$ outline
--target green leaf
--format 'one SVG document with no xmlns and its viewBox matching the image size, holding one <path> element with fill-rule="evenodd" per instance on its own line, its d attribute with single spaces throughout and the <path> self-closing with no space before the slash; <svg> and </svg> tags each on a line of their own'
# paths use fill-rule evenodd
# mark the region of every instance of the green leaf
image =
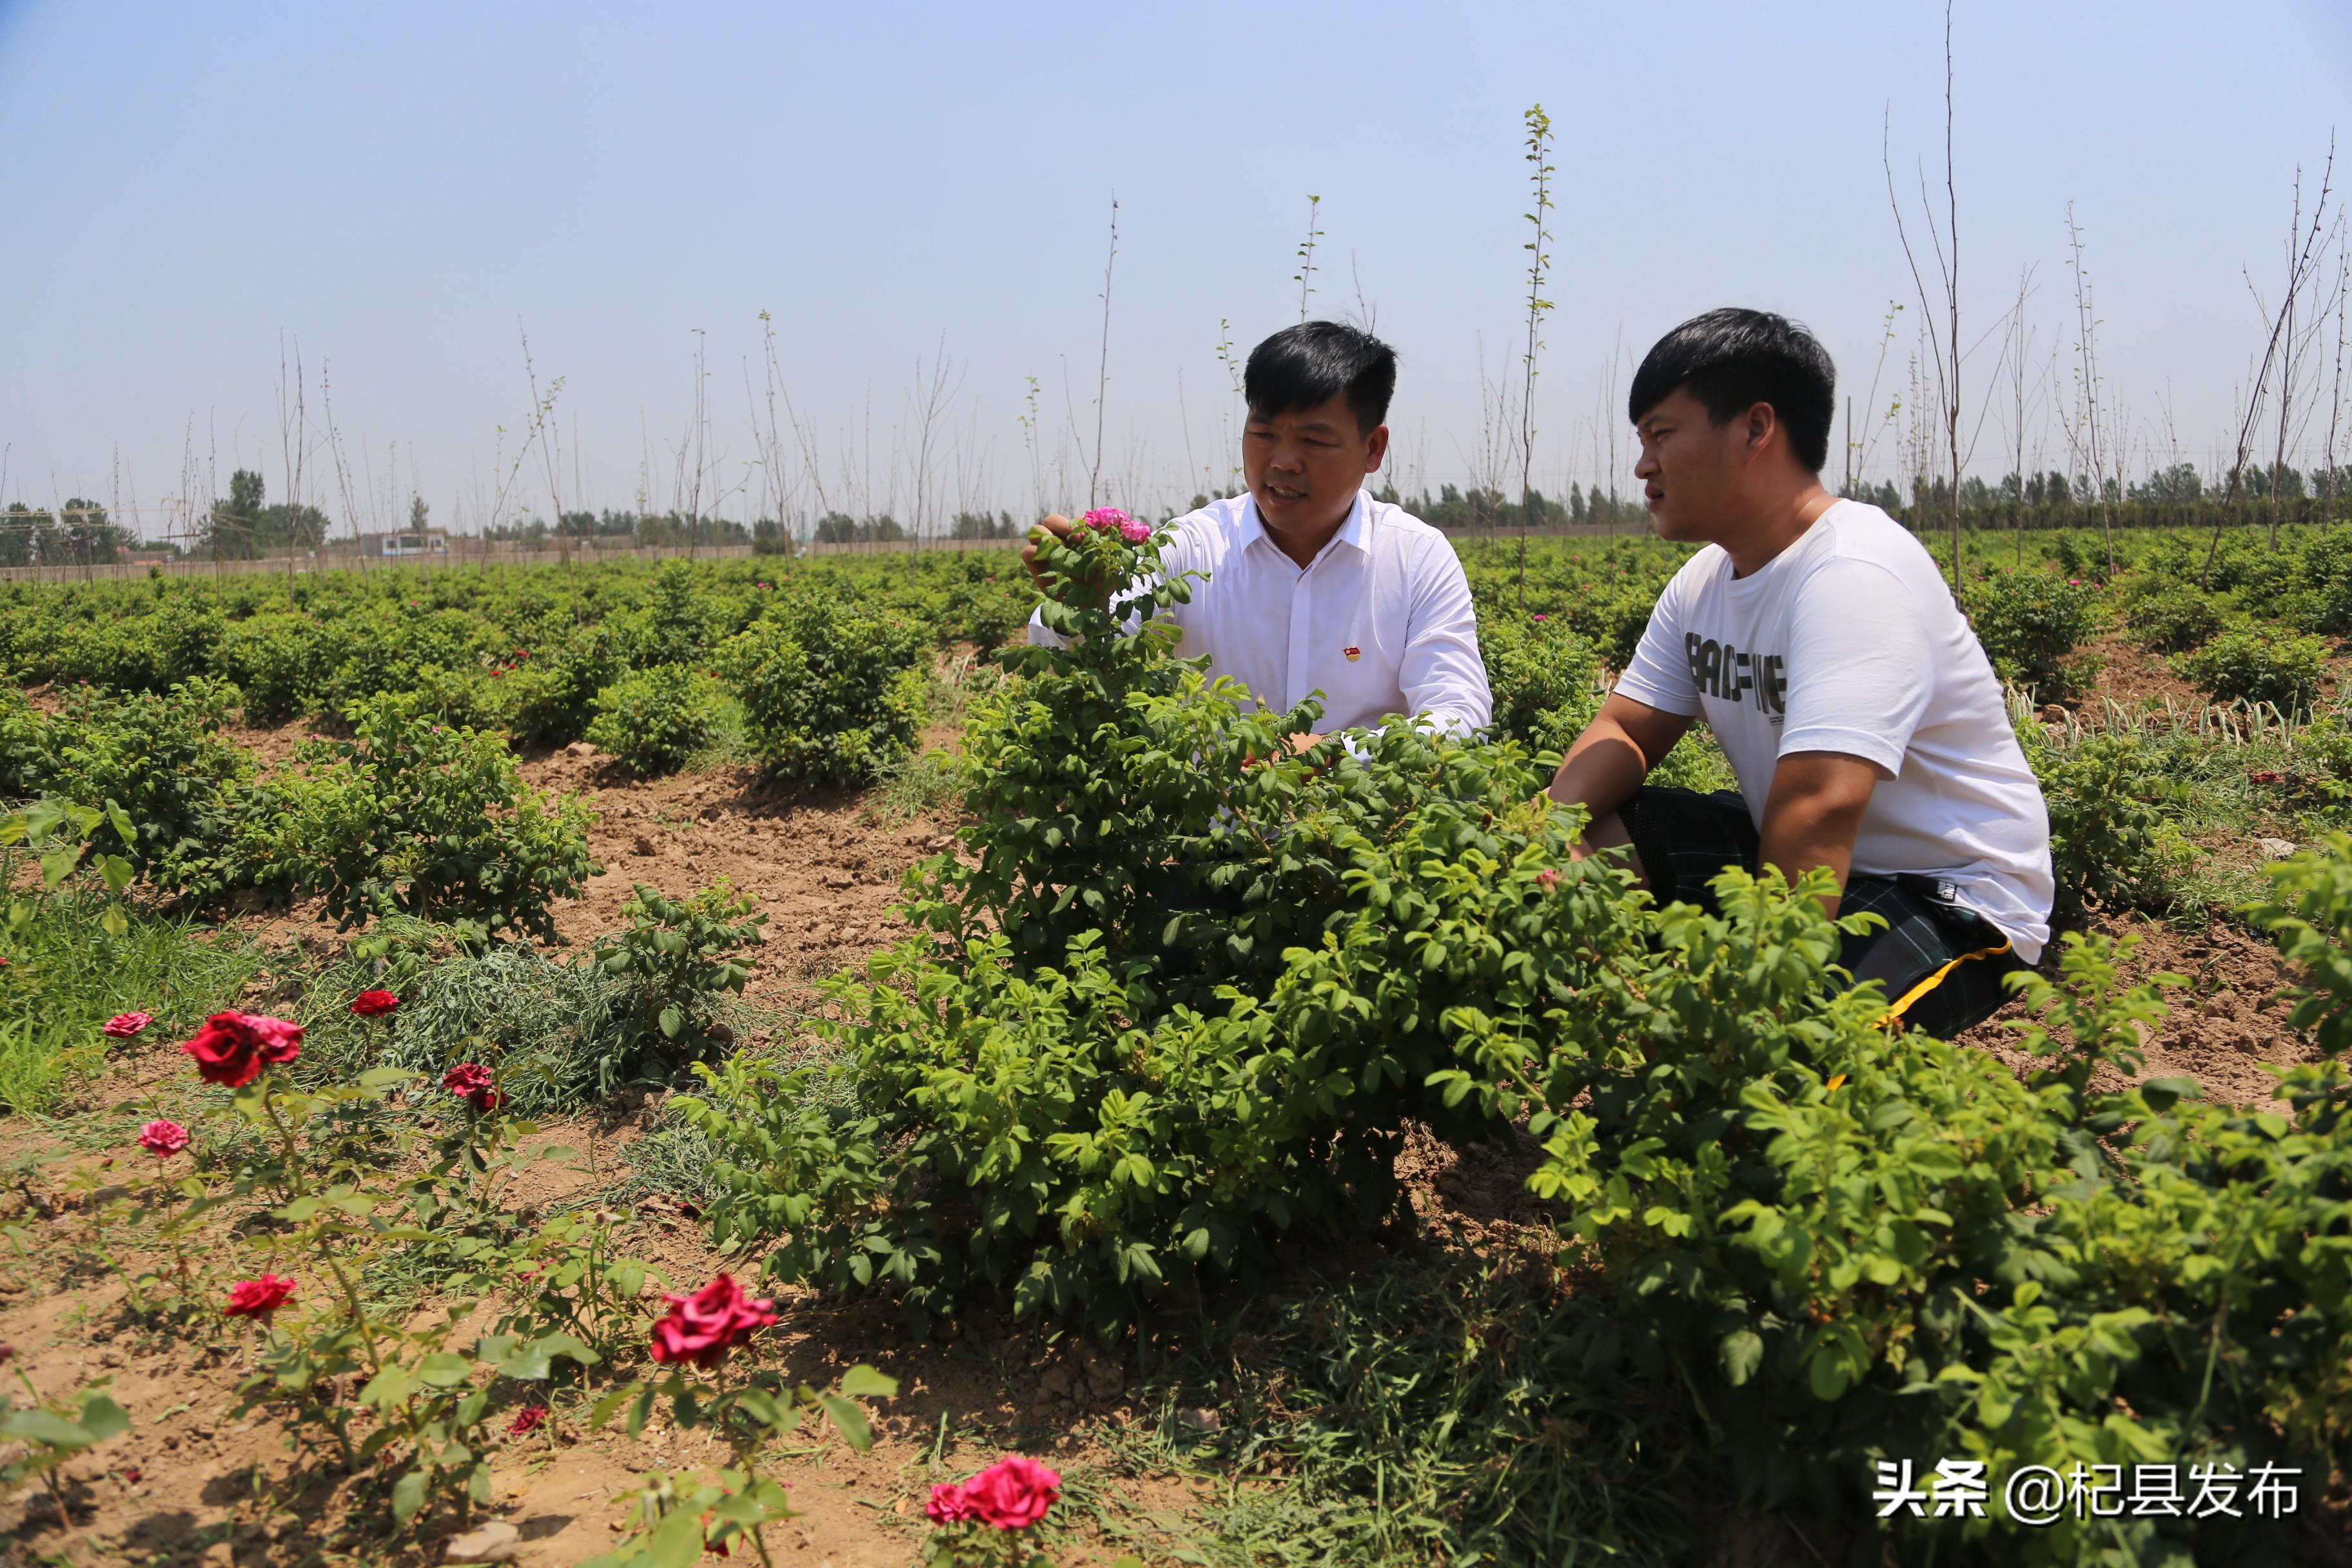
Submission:
<svg viewBox="0 0 2352 1568">
<path fill-rule="evenodd" d="M 395 1521 L 405 1525 L 421 1511 L 426 1500 L 427 1475 L 424 1468 L 420 1466 L 412 1468 L 399 1478 L 393 1488 L 392 1503 Z"/>
<path fill-rule="evenodd" d="M 681 1032 L 684 1020 L 680 1011 L 675 1005 L 664 1008 L 658 1016 L 657 1023 L 663 1035 L 669 1039 L 676 1039 Z"/>
<path fill-rule="evenodd" d="M 861 1363 L 847 1370 L 839 1380 L 838 1392 L 845 1396 L 855 1398 L 893 1398 L 898 1391 L 898 1381 Z"/>
<path fill-rule="evenodd" d="M 1726 1336 L 1719 1346 L 1719 1361 L 1726 1378 L 1734 1386 L 1742 1385 L 1750 1379 L 1760 1363 L 1764 1348 L 1762 1339 L 1751 1330 L 1740 1329 Z"/>
<path fill-rule="evenodd" d="M 468 1358 L 453 1352 L 438 1352 L 425 1357 L 416 1365 L 415 1373 L 422 1382 L 431 1386 L 442 1388 L 454 1387 L 467 1381 L 472 1370 Z"/>
<path fill-rule="evenodd" d="M 640 1391 L 634 1385 L 627 1385 L 609 1391 L 592 1405 L 587 1418 L 587 1425 L 593 1430 L 610 1420 L 621 1405 Z"/>
<path fill-rule="evenodd" d="M 692 1512 L 682 1510 L 669 1514 L 652 1531 L 646 1542 L 647 1553 L 657 1568 L 695 1568 L 704 1552 L 704 1531 L 698 1518 Z"/>
<path fill-rule="evenodd" d="M 91 1434 L 94 1440 L 101 1441 L 131 1429 L 130 1416 L 112 1398 L 102 1393 L 93 1392 L 82 1395 L 79 1424 Z"/>
<path fill-rule="evenodd" d="M 119 898 L 135 880 L 135 870 L 130 862 L 121 856 L 109 854 L 97 862 L 102 877 L 110 890 Z"/>
<path fill-rule="evenodd" d="M 387 1363 L 381 1368 L 360 1391 L 358 1397 L 361 1403 L 380 1409 L 386 1409 L 405 1400 L 416 1386 L 415 1377 L 410 1369 L 398 1363 Z"/>
<path fill-rule="evenodd" d="M 55 1448 L 78 1451 L 89 1446 L 98 1439 L 86 1427 L 74 1424 L 47 1410 L 36 1408 L 11 1413 L 0 1421 L 0 1436 L 44 1444 Z"/>
<path fill-rule="evenodd" d="M 870 1426 L 861 1407 L 850 1400 L 828 1394 L 820 1396 L 819 1403 L 843 1436 L 853 1447 L 861 1452 L 869 1450 L 872 1440 Z"/>
<path fill-rule="evenodd" d="M 45 886 L 52 890 L 59 887 L 72 872 L 79 859 L 80 852 L 79 847 L 69 847 L 45 854 L 39 858 Z"/>
</svg>

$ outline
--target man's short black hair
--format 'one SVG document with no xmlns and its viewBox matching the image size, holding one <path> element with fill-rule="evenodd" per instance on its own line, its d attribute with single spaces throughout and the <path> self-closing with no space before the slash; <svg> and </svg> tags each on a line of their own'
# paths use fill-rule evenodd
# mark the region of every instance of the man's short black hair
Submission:
<svg viewBox="0 0 2352 1568">
<path fill-rule="evenodd" d="M 1314 321 L 1286 328 L 1264 340 L 1250 354 L 1244 373 L 1244 395 L 1251 414 L 1268 416 L 1318 407 L 1344 392 L 1363 435 L 1384 422 L 1395 384 L 1396 357 L 1393 348 L 1368 332 L 1344 323 Z"/>
<path fill-rule="evenodd" d="M 1833 363 L 1822 345 L 1805 327 L 1776 313 L 1727 307 L 1695 317 L 1671 331 L 1650 350 L 1633 379 L 1628 404 L 1629 419 L 1636 423 L 1679 387 L 1706 406 L 1711 421 L 1718 426 L 1759 402 L 1769 404 L 1787 434 L 1791 452 L 1811 472 L 1819 474 L 1826 464 L 1835 404 Z"/>
</svg>

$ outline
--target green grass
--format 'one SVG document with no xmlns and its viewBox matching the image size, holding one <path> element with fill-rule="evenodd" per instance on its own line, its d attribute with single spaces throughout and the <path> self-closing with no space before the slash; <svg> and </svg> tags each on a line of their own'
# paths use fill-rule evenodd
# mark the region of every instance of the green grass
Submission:
<svg viewBox="0 0 2352 1568">
<path fill-rule="evenodd" d="M 0 948 L 8 963 L 0 973 L 0 1107 L 20 1115 L 48 1115 L 65 1100 L 76 1080 L 100 1069 L 110 1043 L 99 1027 L 115 1014 L 142 1010 L 156 1016 L 146 1037 L 175 1038 L 192 1032 L 204 1016 L 231 1004 L 263 963 L 257 948 L 232 937 L 132 908 L 124 935 L 110 935 L 100 922 L 107 900 L 69 889 L 58 894 L 19 892 L 11 901 Z M 15 871 L 14 857 L 0 856 L 0 878 Z"/>
<path fill-rule="evenodd" d="M 1589 1371 L 1564 1318 L 1559 1280 L 1541 1266 L 1515 1269 L 1465 1254 L 1423 1251 L 1338 1279 L 1299 1277 L 1282 1296 L 1246 1302 L 1226 1321 L 1205 1325 L 1171 1363 L 1154 1367 L 1140 1401 L 1157 1418 L 1104 1430 L 1117 1469 L 1134 1476 L 1179 1472 L 1214 1480 L 1218 1496 L 1181 1531 L 1215 1563 L 1363 1568 L 1429 1564 L 1641 1563 L 1681 1560 L 1703 1542 L 1721 1499 L 1692 1468 L 1697 1438 L 1678 1411 Z M 1215 1432 L 1187 1425 L 1182 1413 L 1206 1406 L 1220 1412 Z"/>
</svg>

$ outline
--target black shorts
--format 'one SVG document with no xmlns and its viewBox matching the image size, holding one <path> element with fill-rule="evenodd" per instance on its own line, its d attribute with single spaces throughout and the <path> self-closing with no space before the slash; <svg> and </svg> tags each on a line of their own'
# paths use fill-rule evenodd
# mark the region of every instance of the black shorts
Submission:
<svg viewBox="0 0 2352 1568">
<path fill-rule="evenodd" d="M 1951 885 L 1927 876 L 1895 877 L 1852 876 L 1840 904 L 1840 914 L 1865 912 L 1880 915 L 1885 926 L 1843 939 L 1840 963 L 1856 983 L 1877 979 L 1890 1000 L 1890 1017 L 1945 1039 L 1990 1016 L 2010 994 L 2002 977 L 2024 966 L 2001 931 L 1956 900 Z M 1718 913 L 1709 883 L 1728 866 L 1759 870 L 1759 838 L 1742 795 L 1730 790 L 1707 794 L 1675 787 L 1643 786 L 1618 812 L 1658 903 L 1686 902 Z"/>
</svg>

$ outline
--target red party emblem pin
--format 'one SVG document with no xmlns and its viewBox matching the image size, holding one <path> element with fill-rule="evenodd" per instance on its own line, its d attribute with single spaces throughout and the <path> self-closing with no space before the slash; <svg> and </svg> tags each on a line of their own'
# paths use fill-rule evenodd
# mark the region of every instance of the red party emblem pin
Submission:
<svg viewBox="0 0 2352 1568">
<path fill-rule="evenodd" d="M 1361 651 L 1360 647 L 1351 646 L 1344 648 L 1344 656 L 1350 662 L 1356 662 L 1360 658 Z"/>
</svg>

